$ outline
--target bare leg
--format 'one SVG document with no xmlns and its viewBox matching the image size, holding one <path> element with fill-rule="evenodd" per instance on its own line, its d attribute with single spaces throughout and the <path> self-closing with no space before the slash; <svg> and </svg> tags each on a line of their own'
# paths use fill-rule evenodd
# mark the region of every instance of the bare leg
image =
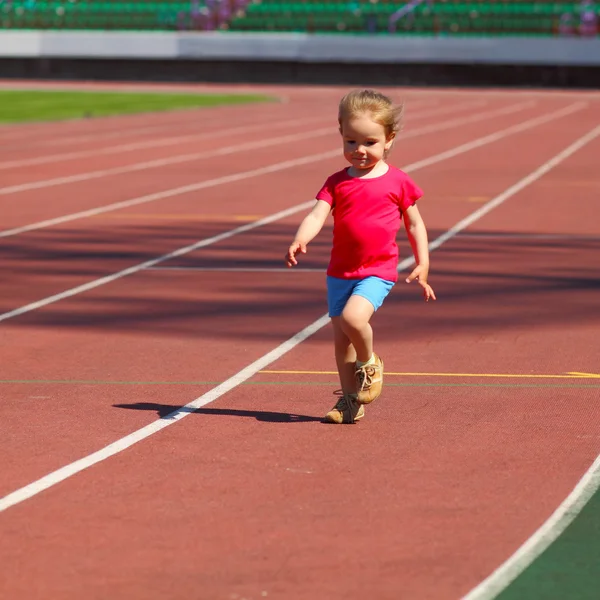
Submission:
<svg viewBox="0 0 600 600">
<path fill-rule="evenodd" d="M 352 344 L 355 350 L 357 359 L 363 362 L 369 361 L 373 353 L 373 332 L 369 322 L 374 312 L 374 307 L 366 298 L 356 295 L 352 295 L 346 304 L 344 309 L 340 318 L 340 327 L 342 331 Z"/>
<path fill-rule="evenodd" d="M 352 423 L 364 417 L 364 407 L 358 403 L 355 372 L 356 368 L 356 352 L 351 342 L 341 327 L 341 317 L 331 317 L 334 334 L 335 354 L 338 373 L 343 394 L 332 409 L 325 416 L 325 421 L 339 424 Z"/>
<path fill-rule="evenodd" d="M 332 322 L 334 334 L 335 354 L 336 362 L 343 395 L 356 394 L 355 368 L 355 364 L 357 357 L 355 349 L 347 335 L 343 331 L 341 325 L 341 317 L 332 317 Z"/>
</svg>

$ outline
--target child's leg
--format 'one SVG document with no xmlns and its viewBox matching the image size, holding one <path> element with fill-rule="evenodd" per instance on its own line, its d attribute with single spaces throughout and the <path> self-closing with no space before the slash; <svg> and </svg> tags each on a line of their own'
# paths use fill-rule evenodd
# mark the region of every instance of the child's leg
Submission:
<svg viewBox="0 0 600 600">
<path fill-rule="evenodd" d="M 357 359 L 362 362 L 366 362 L 370 360 L 373 354 L 373 331 L 369 322 L 375 310 L 373 305 L 370 301 L 363 297 L 358 295 L 352 295 L 349 299 L 345 306 L 340 319 L 340 327 L 342 331 L 347 337 L 355 348 Z"/>
<path fill-rule="evenodd" d="M 369 322 L 375 310 L 373 303 L 358 294 L 353 294 L 348 301 L 341 315 L 341 327 L 354 346 L 359 363 L 355 366 L 356 395 L 357 401 L 361 404 L 369 403 L 378 398 L 382 391 L 383 379 L 383 360 L 373 352 L 373 331 Z"/>
<path fill-rule="evenodd" d="M 356 386 L 355 375 L 357 355 L 354 346 L 342 329 L 341 322 L 341 317 L 331 317 L 333 327 L 334 337 L 335 355 L 338 372 L 343 395 L 356 394 Z"/>
<path fill-rule="evenodd" d="M 342 396 L 325 416 L 326 421 L 339 424 L 353 422 L 360 419 L 364 416 L 364 407 L 357 402 L 356 372 L 356 352 L 350 340 L 341 327 L 341 317 L 335 316 L 331 318 L 334 335 L 335 356 L 342 392 Z"/>
</svg>

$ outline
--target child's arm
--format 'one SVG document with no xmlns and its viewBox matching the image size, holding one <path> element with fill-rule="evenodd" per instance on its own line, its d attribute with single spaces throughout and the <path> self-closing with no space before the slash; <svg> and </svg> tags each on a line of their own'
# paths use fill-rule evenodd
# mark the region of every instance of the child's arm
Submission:
<svg viewBox="0 0 600 600">
<path fill-rule="evenodd" d="M 424 298 L 427 301 L 431 298 L 436 301 L 435 293 L 427 281 L 429 270 L 429 256 L 427 231 L 423 220 L 417 206 L 413 204 L 403 212 L 406 231 L 411 245 L 417 266 L 406 279 L 407 284 L 416 279 L 423 289 Z"/>
<path fill-rule="evenodd" d="M 331 206 L 326 202 L 322 200 L 317 200 L 312 210 L 303 220 L 299 227 L 293 242 L 289 248 L 285 258 L 287 266 L 292 267 L 298 264 L 296 258 L 296 254 L 300 252 L 304 254 L 307 252 L 306 246 L 321 230 L 331 210 Z"/>
</svg>

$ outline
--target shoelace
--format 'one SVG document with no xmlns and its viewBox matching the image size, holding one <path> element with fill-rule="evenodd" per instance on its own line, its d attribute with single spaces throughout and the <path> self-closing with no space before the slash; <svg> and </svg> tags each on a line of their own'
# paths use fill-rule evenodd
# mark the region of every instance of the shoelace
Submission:
<svg viewBox="0 0 600 600">
<path fill-rule="evenodd" d="M 335 406 L 335 410 L 337 410 L 343 414 L 347 411 L 350 423 L 355 423 L 355 413 L 359 410 L 355 408 L 354 403 L 352 399 L 345 396 L 342 396 Z"/>
<path fill-rule="evenodd" d="M 335 406 L 335 409 L 341 412 L 343 412 L 346 410 L 350 410 L 350 413 L 352 408 L 351 403 L 345 396 L 342 396 L 338 401 Z"/>
<path fill-rule="evenodd" d="M 360 368 L 355 371 L 356 376 L 359 384 L 359 391 L 363 391 L 369 389 L 373 383 L 373 379 L 376 373 L 375 367 L 369 365 Z"/>
</svg>

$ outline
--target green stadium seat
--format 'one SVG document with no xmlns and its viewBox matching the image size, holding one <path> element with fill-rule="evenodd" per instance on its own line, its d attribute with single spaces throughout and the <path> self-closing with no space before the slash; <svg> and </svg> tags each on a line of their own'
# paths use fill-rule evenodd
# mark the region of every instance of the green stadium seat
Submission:
<svg viewBox="0 0 600 600">
<path fill-rule="evenodd" d="M 431 3 L 422 3 L 409 15 L 397 22 L 395 35 L 550 35 L 555 35 L 561 15 L 570 14 L 577 23 L 580 2 L 551 2 L 544 0 L 435 0 Z M 197 27 L 190 13 L 190 2 L 167 0 L 154 1 L 98 0 L 0 0 L 0 26 L 4 29 L 100 29 L 123 30 L 176 30 L 180 25 L 180 15 L 187 15 L 186 27 Z M 376 33 L 387 34 L 390 17 L 406 3 L 393 0 L 254 0 L 240 11 L 232 10 L 230 21 L 219 23 L 222 27 L 233 31 L 368 32 L 374 25 Z M 206 0 L 199 5 L 208 11 Z M 595 9 L 600 16 L 600 1 Z"/>
</svg>

